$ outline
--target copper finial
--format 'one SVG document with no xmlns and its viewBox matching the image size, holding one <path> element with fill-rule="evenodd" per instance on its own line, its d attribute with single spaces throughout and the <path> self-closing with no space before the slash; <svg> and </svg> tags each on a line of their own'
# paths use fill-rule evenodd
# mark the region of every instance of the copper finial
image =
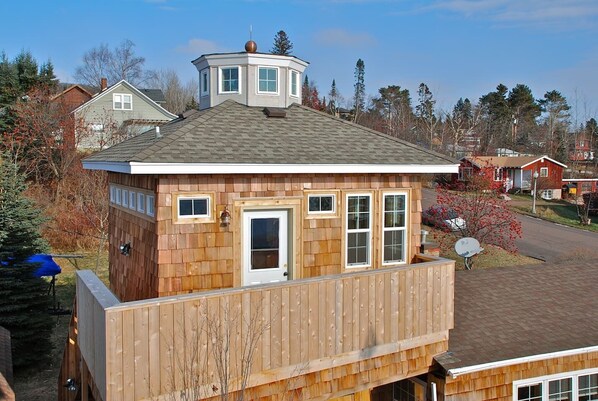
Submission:
<svg viewBox="0 0 598 401">
<path fill-rule="evenodd" d="M 251 53 L 256 53 L 257 49 L 257 45 L 255 41 L 251 40 L 250 39 L 247 43 L 246 41 L 245 48 L 246 52 Z"/>
</svg>

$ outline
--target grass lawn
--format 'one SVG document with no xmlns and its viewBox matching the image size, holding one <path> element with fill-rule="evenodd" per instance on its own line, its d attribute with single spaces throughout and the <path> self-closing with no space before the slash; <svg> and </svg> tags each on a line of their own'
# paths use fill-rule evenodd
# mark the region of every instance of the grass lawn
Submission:
<svg viewBox="0 0 598 401">
<path fill-rule="evenodd" d="M 40 401 L 57 400 L 57 384 L 64 348 L 68 333 L 68 327 L 71 319 L 70 315 L 53 316 L 55 324 L 52 336 L 53 349 L 51 356 L 52 363 L 47 366 L 42 366 L 25 371 L 15 372 L 14 379 L 14 389 L 17 400 Z M 55 258 L 55 261 L 62 267 L 62 273 L 56 276 L 56 292 L 57 300 L 62 308 L 72 310 L 75 293 L 75 274 L 76 268 L 67 259 Z M 96 253 L 80 253 L 85 257 L 76 261 L 80 270 L 88 269 L 94 271 L 106 284 L 108 280 L 108 253 L 106 251 L 101 253 L 99 261 Z M 96 272 L 96 261 L 98 261 L 98 268 Z"/>
<path fill-rule="evenodd" d="M 536 217 L 546 220 L 572 227 L 584 229 L 590 231 L 598 231 L 598 216 L 590 216 L 592 223 L 586 226 L 580 225 L 576 206 L 564 200 L 546 200 L 540 199 L 536 201 Z M 509 206 L 517 212 L 529 215 L 534 216 L 531 212 L 532 204 L 532 197 L 523 195 L 510 195 L 511 199 Z"/>
<path fill-rule="evenodd" d="M 473 258 L 473 269 L 484 269 L 507 266 L 525 265 L 542 263 L 542 261 L 519 254 L 506 251 L 502 248 L 491 245 L 486 245 L 482 244 L 484 251 Z M 456 261 L 456 270 L 464 270 L 464 261 L 462 257 L 458 256 L 454 250 L 454 245 L 458 238 L 452 234 L 448 234 L 434 228 L 426 226 L 422 226 L 430 233 L 428 239 L 438 243 L 440 246 L 440 256 L 448 259 L 452 259 Z"/>
</svg>

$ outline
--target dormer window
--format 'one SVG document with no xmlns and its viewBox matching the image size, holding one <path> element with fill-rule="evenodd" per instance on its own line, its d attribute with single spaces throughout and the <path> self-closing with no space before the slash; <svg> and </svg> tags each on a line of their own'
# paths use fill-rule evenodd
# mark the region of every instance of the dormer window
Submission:
<svg viewBox="0 0 598 401">
<path fill-rule="evenodd" d="M 209 69 L 203 69 L 205 70 L 201 71 L 200 78 L 200 92 L 201 96 L 205 96 L 209 95 Z"/>
<path fill-rule="evenodd" d="M 270 93 L 274 94 L 278 93 L 278 68 L 272 67 L 258 67 L 258 93 Z"/>
<path fill-rule="evenodd" d="M 224 67 L 220 69 L 220 89 L 221 93 L 239 93 L 239 67 Z"/>
<path fill-rule="evenodd" d="M 296 71 L 291 71 L 290 74 L 290 95 L 296 97 L 300 96 L 299 95 L 299 91 L 298 90 L 299 86 L 298 81 L 299 83 L 299 73 Z"/>
<path fill-rule="evenodd" d="M 113 109 L 116 110 L 132 110 L 132 95 L 130 94 L 113 94 Z"/>
</svg>

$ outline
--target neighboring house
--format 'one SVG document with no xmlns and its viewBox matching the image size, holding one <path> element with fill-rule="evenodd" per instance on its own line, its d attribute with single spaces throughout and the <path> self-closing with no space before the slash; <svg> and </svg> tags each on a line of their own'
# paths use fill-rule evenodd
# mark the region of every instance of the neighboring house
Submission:
<svg viewBox="0 0 598 401">
<path fill-rule="evenodd" d="M 594 152 L 591 146 L 591 142 L 584 133 L 582 133 L 577 135 L 573 143 L 570 147 L 569 154 L 569 160 L 574 161 L 592 161 L 594 158 Z"/>
<path fill-rule="evenodd" d="M 93 95 L 86 89 L 83 86 L 75 84 L 70 86 L 66 88 L 61 92 L 55 95 L 51 99 L 52 101 L 60 104 L 66 112 L 70 113 L 84 103 L 92 99 Z"/>
<path fill-rule="evenodd" d="M 169 112 L 150 98 L 148 94 L 159 100 L 156 90 L 146 90 L 145 94 L 124 80 L 106 88 L 104 79 L 101 92 L 96 94 L 89 100 L 76 108 L 73 112 L 79 137 L 78 147 L 82 149 L 102 149 L 177 118 L 175 114 Z"/>
<path fill-rule="evenodd" d="M 562 185 L 563 191 L 567 192 L 570 196 L 574 197 L 586 193 L 594 192 L 598 192 L 598 178 L 571 178 L 569 179 L 562 179 Z"/>
<path fill-rule="evenodd" d="M 544 199 L 561 199 L 561 191 L 563 171 L 567 166 L 546 156 L 475 156 L 462 158 L 458 177 L 458 181 L 467 181 L 472 175 L 483 175 L 501 186 L 507 191 L 515 191 L 528 192 L 533 190 L 533 174 L 538 172 L 537 190 Z"/>
<path fill-rule="evenodd" d="M 435 358 L 442 369 L 433 375 L 439 394 L 438 401 L 532 401 L 566 400 L 585 401 L 598 400 L 598 300 L 596 288 L 597 273 L 595 262 L 577 262 L 565 264 L 522 266 L 457 272 L 455 282 L 455 327 L 450 333 L 448 353 Z"/>
<path fill-rule="evenodd" d="M 343 397 L 347 400 L 391 399 L 395 382 L 428 373 L 436 356 L 447 350 L 449 328 L 453 327 L 454 261 L 420 254 L 421 185 L 435 173 L 457 173 L 458 163 L 453 159 L 300 105 L 302 75 L 307 64 L 294 56 L 247 53 L 205 55 L 194 61 L 205 89 L 200 110 L 85 158 L 84 168 L 108 170 L 110 193 L 109 230 L 110 292 L 90 271 L 77 273 L 77 324 L 64 361 L 81 353 L 81 374 L 64 364 L 60 383 L 75 377 L 83 396 L 98 400 L 190 398 L 197 399 L 218 397 L 223 389 L 238 390 L 243 369 L 249 373 L 246 399 L 323 399 Z M 224 362 L 234 379 L 227 383 L 218 373 Z"/>
</svg>

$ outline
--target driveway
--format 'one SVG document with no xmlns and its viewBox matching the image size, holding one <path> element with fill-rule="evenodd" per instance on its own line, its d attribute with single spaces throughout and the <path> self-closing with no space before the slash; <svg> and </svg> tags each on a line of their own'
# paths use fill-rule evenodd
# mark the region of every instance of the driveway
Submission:
<svg viewBox="0 0 598 401">
<path fill-rule="evenodd" d="M 524 215 L 517 215 L 522 225 L 522 238 L 517 241 L 516 244 L 521 254 L 549 262 L 553 262 L 566 259 L 572 259 L 578 255 L 590 254 L 598 260 L 598 233 L 560 225 Z M 436 195 L 434 190 L 426 189 L 422 189 L 422 208 L 424 209 L 435 203 Z"/>
</svg>

